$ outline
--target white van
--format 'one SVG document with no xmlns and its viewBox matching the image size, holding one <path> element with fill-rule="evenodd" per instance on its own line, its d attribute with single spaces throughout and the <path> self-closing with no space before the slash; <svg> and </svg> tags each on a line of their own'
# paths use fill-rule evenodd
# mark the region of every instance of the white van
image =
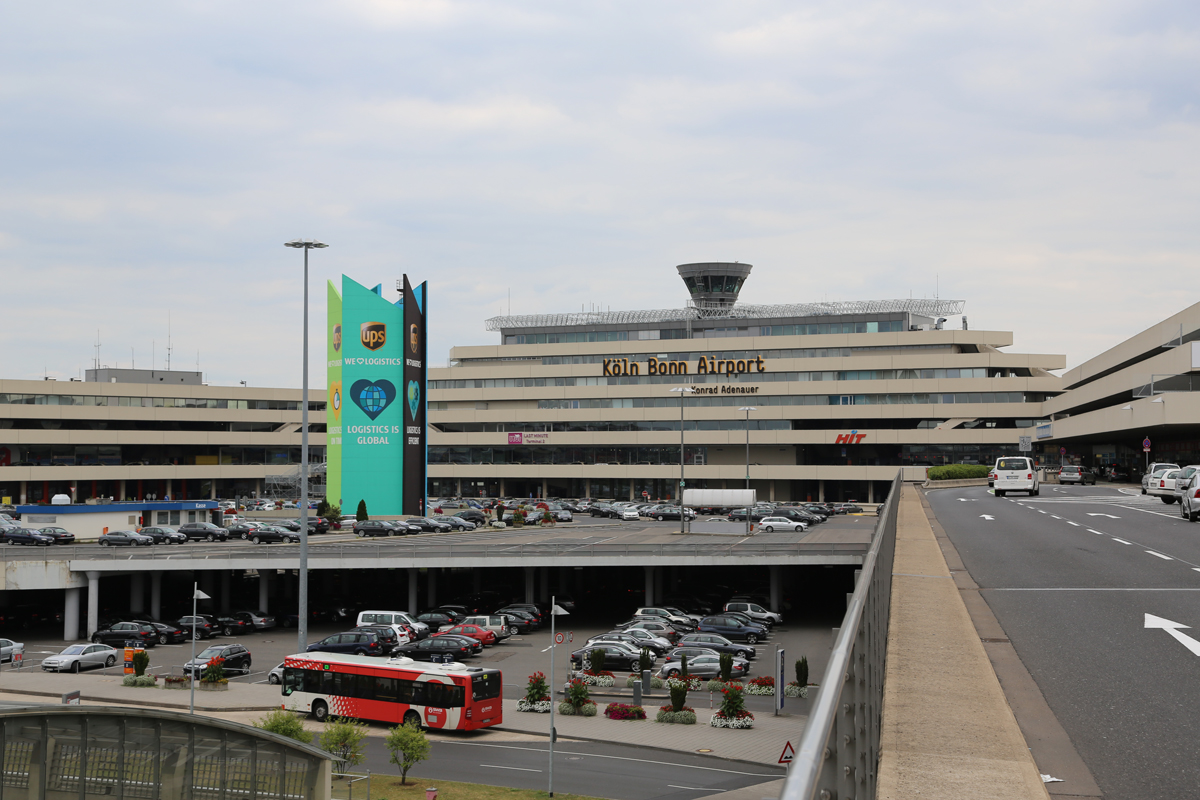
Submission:
<svg viewBox="0 0 1200 800">
<path fill-rule="evenodd" d="M 1037 475 L 1037 469 L 1029 457 L 1010 457 L 998 458 L 992 472 L 994 477 L 994 492 L 996 497 L 1004 497 L 1009 491 L 1025 491 L 1031 496 L 1038 496 L 1040 492 L 1040 487 Z"/>
<path fill-rule="evenodd" d="M 425 639 L 429 634 L 429 627 L 426 623 L 420 622 L 404 612 L 394 611 L 369 610 L 358 613 L 356 626 L 371 625 L 385 625 L 391 627 L 396 631 L 402 642 L 411 640 L 404 626 L 411 629 L 416 639 Z"/>
</svg>

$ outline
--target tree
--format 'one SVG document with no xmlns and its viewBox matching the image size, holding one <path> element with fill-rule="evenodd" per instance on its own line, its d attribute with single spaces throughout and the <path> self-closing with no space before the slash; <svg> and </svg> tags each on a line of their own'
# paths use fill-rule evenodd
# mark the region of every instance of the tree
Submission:
<svg viewBox="0 0 1200 800">
<path fill-rule="evenodd" d="M 321 746 L 339 762 L 342 769 L 362 763 L 366 758 L 364 741 L 366 736 L 367 727 L 365 723 L 344 718 L 331 716 L 326 720 L 321 739 Z"/>
<path fill-rule="evenodd" d="M 796 682 L 801 686 L 807 686 L 809 678 L 809 667 L 806 657 L 801 657 L 795 664 Z"/>
<path fill-rule="evenodd" d="M 653 668 L 654 658 L 650 653 L 649 648 L 642 648 L 639 658 L 639 672 L 649 670 Z"/>
<path fill-rule="evenodd" d="M 146 669 L 149 665 L 150 659 L 149 655 L 143 650 L 138 650 L 133 654 L 132 663 L 136 676 L 140 676 L 144 675 Z"/>
<path fill-rule="evenodd" d="M 312 742 L 314 734 L 303 727 L 302 717 L 298 713 L 280 708 L 270 711 L 259 720 L 253 723 L 254 727 L 308 744 Z"/>
<path fill-rule="evenodd" d="M 719 658 L 720 672 L 720 680 L 724 682 L 730 681 L 732 677 L 733 656 L 727 653 L 722 653 Z"/>
<path fill-rule="evenodd" d="M 357 507 L 356 516 L 356 521 L 365 521 L 369 519 L 365 499 L 360 499 L 359 503 Z"/>
<path fill-rule="evenodd" d="M 598 674 L 604 670 L 606 659 L 606 651 L 601 648 L 596 648 L 591 651 L 590 656 L 590 671 Z"/>
<path fill-rule="evenodd" d="M 323 500 L 324 505 L 324 511 L 318 510 L 318 516 L 325 519 L 332 527 L 334 522 L 340 520 L 342 513 L 341 505 L 331 504 Z"/>
<path fill-rule="evenodd" d="M 430 754 L 430 743 L 418 724 L 403 724 L 391 729 L 385 740 L 385 746 L 391 752 L 390 761 L 399 768 L 402 778 L 402 786 L 406 783 L 407 772 L 417 763 L 428 759 Z"/>
</svg>

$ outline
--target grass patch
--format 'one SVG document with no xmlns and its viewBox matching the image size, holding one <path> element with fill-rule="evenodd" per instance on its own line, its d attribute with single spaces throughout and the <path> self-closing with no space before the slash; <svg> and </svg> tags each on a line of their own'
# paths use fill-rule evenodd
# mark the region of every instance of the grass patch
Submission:
<svg viewBox="0 0 1200 800">
<path fill-rule="evenodd" d="M 372 774 L 370 784 L 372 800 L 424 800 L 427 787 L 438 787 L 438 800 L 551 800 L 546 791 L 520 789 L 433 779 L 411 774 L 406 785 L 401 785 L 399 776 Z M 333 798 L 350 798 L 350 788 L 344 780 L 335 780 L 333 784 Z M 590 797 L 563 793 L 555 791 L 554 800 L 600 800 Z M 353 798 L 366 797 L 366 781 L 353 784 Z"/>
</svg>

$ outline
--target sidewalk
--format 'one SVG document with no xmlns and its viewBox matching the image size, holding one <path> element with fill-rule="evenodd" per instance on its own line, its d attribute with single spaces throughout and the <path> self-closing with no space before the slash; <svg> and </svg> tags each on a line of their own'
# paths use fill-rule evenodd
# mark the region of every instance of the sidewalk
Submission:
<svg viewBox="0 0 1200 800">
<path fill-rule="evenodd" d="M 881 740 L 878 797 L 882 800 L 907 800 L 912 797 L 985 800 L 1047 800 L 1047 792 L 926 517 L 917 487 L 904 485 L 899 505 Z"/>
<path fill-rule="evenodd" d="M 187 710 L 189 706 L 190 690 L 167 690 L 160 687 L 151 688 L 125 687 L 121 685 L 124 676 L 114 671 L 108 675 L 93 673 L 76 674 L 43 672 L 39 668 L 19 671 L 11 670 L 0 672 L 0 701 L 10 694 L 41 698 L 38 702 L 59 703 L 63 694 L 79 690 L 83 700 L 109 704 L 156 707 Z M 228 691 L 216 692 L 197 690 L 195 694 L 195 706 L 197 710 L 212 712 L 263 711 L 279 707 L 281 699 L 279 687 L 265 684 L 245 684 L 230 681 Z"/>
</svg>

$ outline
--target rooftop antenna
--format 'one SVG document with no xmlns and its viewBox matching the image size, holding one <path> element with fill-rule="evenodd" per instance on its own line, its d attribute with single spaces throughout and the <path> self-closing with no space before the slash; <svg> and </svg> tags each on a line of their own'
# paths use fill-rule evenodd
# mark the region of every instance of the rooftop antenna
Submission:
<svg viewBox="0 0 1200 800">
<path fill-rule="evenodd" d="M 131 370 L 136 369 L 135 362 L 134 347 L 131 346 Z"/>
<path fill-rule="evenodd" d="M 100 369 L 100 363 L 100 332 L 98 328 L 96 342 L 94 346 L 95 349 L 94 364 L 95 369 Z"/>
</svg>

